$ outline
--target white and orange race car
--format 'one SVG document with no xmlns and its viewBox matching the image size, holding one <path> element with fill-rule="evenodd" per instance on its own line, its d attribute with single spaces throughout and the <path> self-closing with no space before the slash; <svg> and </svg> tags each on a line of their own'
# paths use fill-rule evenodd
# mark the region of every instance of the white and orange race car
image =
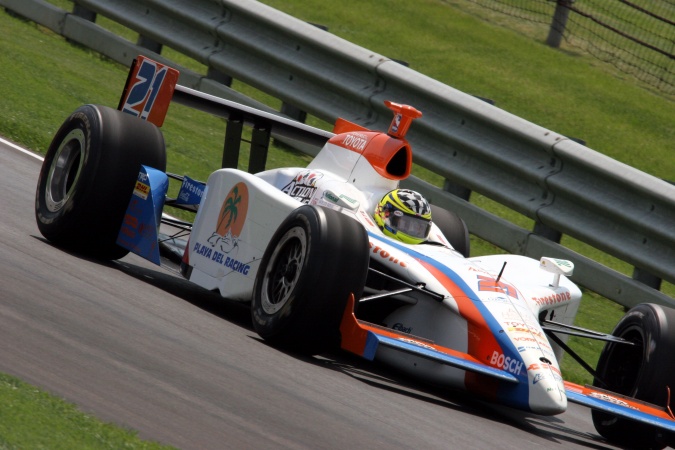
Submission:
<svg viewBox="0 0 675 450">
<path fill-rule="evenodd" d="M 411 106 L 386 102 L 394 117 L 388 131 L 374 131 L 338 118 L 333 134 L 177 85 L 177 71 L 141 56 L 134 62 L 119 109 L 86 104 L 73 113 L 57 132 L 45 158 L 38 183 L 35 208 L 39 229 L 49 241 L 102 259 L 118 259 L 131 251 L 159 264 L 161 246 L 157 238 L 162 221 L 190 234 L 180 262 L 183 277 L 230 300 L 249 303 L 255 331 L 271 343 L 311 355 L 338 347 L 370 360 L 377 359 L 429 382 L 466 390 L 488 400 L 541 415 L 562 414 L 570 401 L 591 407 L 594 426 L 603 437 L 623 445 L 650 448 L 674 444 L 675 418 L 670 408 L 670 388 L 675 386 L 675 310 L 644 303 L 628 311 L 611 336 L 572 326 L 582 297 L 579 288 L 567 278 L 573 271 L 573 262 L 546 256 L 538 260 L 516 255 L 470 257 L 467 226 L 456 214 L 433 205 L 415 209 L 426 200 L 398 187 L 411 174 L 412 150 L 405 137 L 411 123 L 422 114 Z M 166 151 L 160 128 L 171 100 L 322 147 L 309 166 L 247 172 L 229 168 L 215 170 L 205 183 L 165 173 Z M 583 363 L 594 376 L 594 387 L 565 383 L 558 363 L 564 350 L 579 358 L 565 343 L 569 334 L 607 341 L 595 371 Z M 197 212 L 192 224 L 162 214 L 165 204 Z M 166 197 L 170 176 L 182 182 L 176 198 Z"/>
</svg>

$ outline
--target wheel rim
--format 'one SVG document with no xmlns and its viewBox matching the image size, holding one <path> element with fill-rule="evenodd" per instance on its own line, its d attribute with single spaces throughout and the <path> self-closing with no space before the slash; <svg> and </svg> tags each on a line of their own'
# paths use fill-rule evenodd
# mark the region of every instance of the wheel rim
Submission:
<svg viewBox="0 0 675 450">
<path fill-rule="evenodd" d="M 80 129 L 74 129 L 69 132 L 62 141 L 55 154 L 48 172 L 45 193 L 45 205 L 50 212 L 58 212 L 66 203 L 73 193 L 83 169 L 84 159 L 85 139 L 84 132 Z"/>
<path fill-rule="evenodd" d="M 615 344 L 614 348 L 609 356 L 608 360 L 613 362 L 614 369 L 609 371 L 605 374 L 604 381 L 610 386 L 611 390 L 624 395 L 635 396 L 640 373 L 643 364 L 644 356 L 644 341 L 643 336 L 639 329 L 635 328 L 629 328 L 622 333 L 621 337 L 629 341 L 634 342 L 634 346 Z"/>
<path fill-rule="evenodd" d="M 279 242 L 270 258 L 270 262 L 266 270 L 262 288 L 261 305 L 266 314 L 275 314 L 287 304 L 294 292 L 299 280 L 306 256 L 307 246 L 307 236 L 303 228 L 295 227 L 286 232 Z"/>
</svg>

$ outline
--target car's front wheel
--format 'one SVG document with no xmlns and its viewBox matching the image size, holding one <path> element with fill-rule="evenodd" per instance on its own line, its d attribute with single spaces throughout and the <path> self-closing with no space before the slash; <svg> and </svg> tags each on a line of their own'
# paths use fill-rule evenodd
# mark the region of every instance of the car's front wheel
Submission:
<svg viewBox="0 0 675 450">
<path fill-rule="evenodd" d="M 290 214 L 275 233 L 264 254 L 255 282 L 251 311 L 254 326 L 259 335 L 271 343 L 304 353 L 316 354 L 338 345 L 340 337 L 339 326 L 349 295 L 353 293 L 357 299 L 362 295 L 369 263 L 368 240 L 366 231 L 357 221 L 339 212 L 314 206 L 302 206 Z"/>
<path fill-rule="evenodd" d="M 594 380 L 594 385 L 633 398 L 665 407 L 669 398 L 668 389 L 675 391 L 675 310 L 655 304 L 639 304 L 628 311 L 615 328 L 612 334 L 634 343 L 634 345 L 607 343 L 601 353 L 596 370 L 599 379 Z M 660 448 L 675 444 L 675 436 L 664 433 L 653 427 L 620 418 L 608 413 L 592 410 L 592 416 L 596 431 L 609 440 L 631 448 Z"/>
</svg>

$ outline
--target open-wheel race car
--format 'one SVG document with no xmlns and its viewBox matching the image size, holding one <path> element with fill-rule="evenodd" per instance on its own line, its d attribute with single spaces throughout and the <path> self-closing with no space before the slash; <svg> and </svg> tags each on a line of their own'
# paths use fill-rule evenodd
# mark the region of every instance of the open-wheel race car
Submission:
<svg viewBox="0 0 675 450">
<path fill-rule="evenodd" d="M 463 389 L 489 401 L 541 415 L 563 414 L 569 401 L 590 407 L 595 428 L 608 440 L 631 447 L 661 447 L 675 443 L 675 418 L 670 408 L 670 388 L 675 386 L 675 311 L 655 304 L 641 304 L 628 311 L 610 336 L 573 326 L 582 292 L 570 279 L 573 262 L 545 256 L 538 260 L 516 255 L 470 257 L 467 226 L 456 214 L 428 203 L 419 193 L 398 186 L 411 173 L 412 149 L 404 137 L 411 123 L 422 114 L 411 106 L 387 102 L 394 116 L 388 131 L 374 131 L 338 118 L 333 134 L 177 85 L 177 71 L 140 56 L 134 63 L 118 109 L 93 105 L 80 106 L 62 125 L 49 148 L 38 181 L 35 208 L 39 230 L 49 241 L 97 258 L 119 259 L 130 251 L 159 264 L 161 246 L 157 239 L 161 222 L 190 234 L 180 261 L 180 272 L 189 281 L 233 301 L 249 303 L 254 329 L 265 341 L 309 355 L 340 348 L 370 360 L 376 359 L 433 384 Z M 166 173 L 166 151 L 160 127 L 172 99 L 220 116 L 275 130 L 280 134 L 322 146 L 308 166 L 248 172 L 230 168 L 215 170 L 204 183 Z M 564 381 L 558 364 L 564 350 L 579 358 L 566 344 L 568 334 L 607 341 L 595 370 L 580 361 L 594 376 L 594 386 L 581 386 Z M 193 224 L 163 215 L 165 204 L 196 212 Z M 176 198 L 166 196 L 170 176 L 182 182 Z"/>
</svg>

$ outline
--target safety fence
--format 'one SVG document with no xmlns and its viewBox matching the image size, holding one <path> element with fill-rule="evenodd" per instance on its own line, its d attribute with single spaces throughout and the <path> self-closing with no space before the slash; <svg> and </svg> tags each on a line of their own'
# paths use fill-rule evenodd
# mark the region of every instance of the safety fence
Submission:
<svg viewBox="0 0 675 450">
<path fill-rule="evenodd" d="M 139 53 L 168 63 L 161 55 L 109 33 L 81 15 L 102 15 L 139 33 L 139 42 L 159 50 L 164 44 L 209 67 L 209 77 L 183 70 L 179 83 L 272 112 L 270 108 L 247 99 L 213 80 L 227 74 L 330 123 L 339 116 L 370 128 L 387 129 L 391 115 L 382 102 L 391 98 L 424 111 L 424 117 L 416 121 L 407 136 L 415 151 L 415 162 L 443 177 L 449 190 L 466 189 L 474 190 L 536 221 L 534 230 L 524 230 L 424 181 L 412 178 L 406 184 L 419 190 L 437 204 L 460 213 L 472 233 L 512 253 L 538 258 L 544 255 L 570 259 L 576 264 L 574 282 L 626 306 L 648 301 L 675 306 L 675 301 L 657 290 L 564 248 L 555 242 L 563 233 L 589 244 L 636 267 L 636 277 L 658 287 L 662 278 L 675 284 L 675 187 L 598 153 L 563 136 L 522 119 L 425 76 L 393 61 L 252 0 L 76 0 L 78 15 L 60 9 L 42 0 L 0 0 L 0 5 L 44 25 L 71 40 L 94 49 L 126 65 Z"/>
<path fill-rule="evenodd" d="M 539 23 L 548 30 L 547 43 L 553 47 L 559 47 L 563 38 L 568 44 L 584 50 L 593 56 L 655 87 L 662 92 L 671 95 L 675 94 L 675 3 L 669 0 L 468 0 L 483 7 L 533 23 Z"/>
</svg>

